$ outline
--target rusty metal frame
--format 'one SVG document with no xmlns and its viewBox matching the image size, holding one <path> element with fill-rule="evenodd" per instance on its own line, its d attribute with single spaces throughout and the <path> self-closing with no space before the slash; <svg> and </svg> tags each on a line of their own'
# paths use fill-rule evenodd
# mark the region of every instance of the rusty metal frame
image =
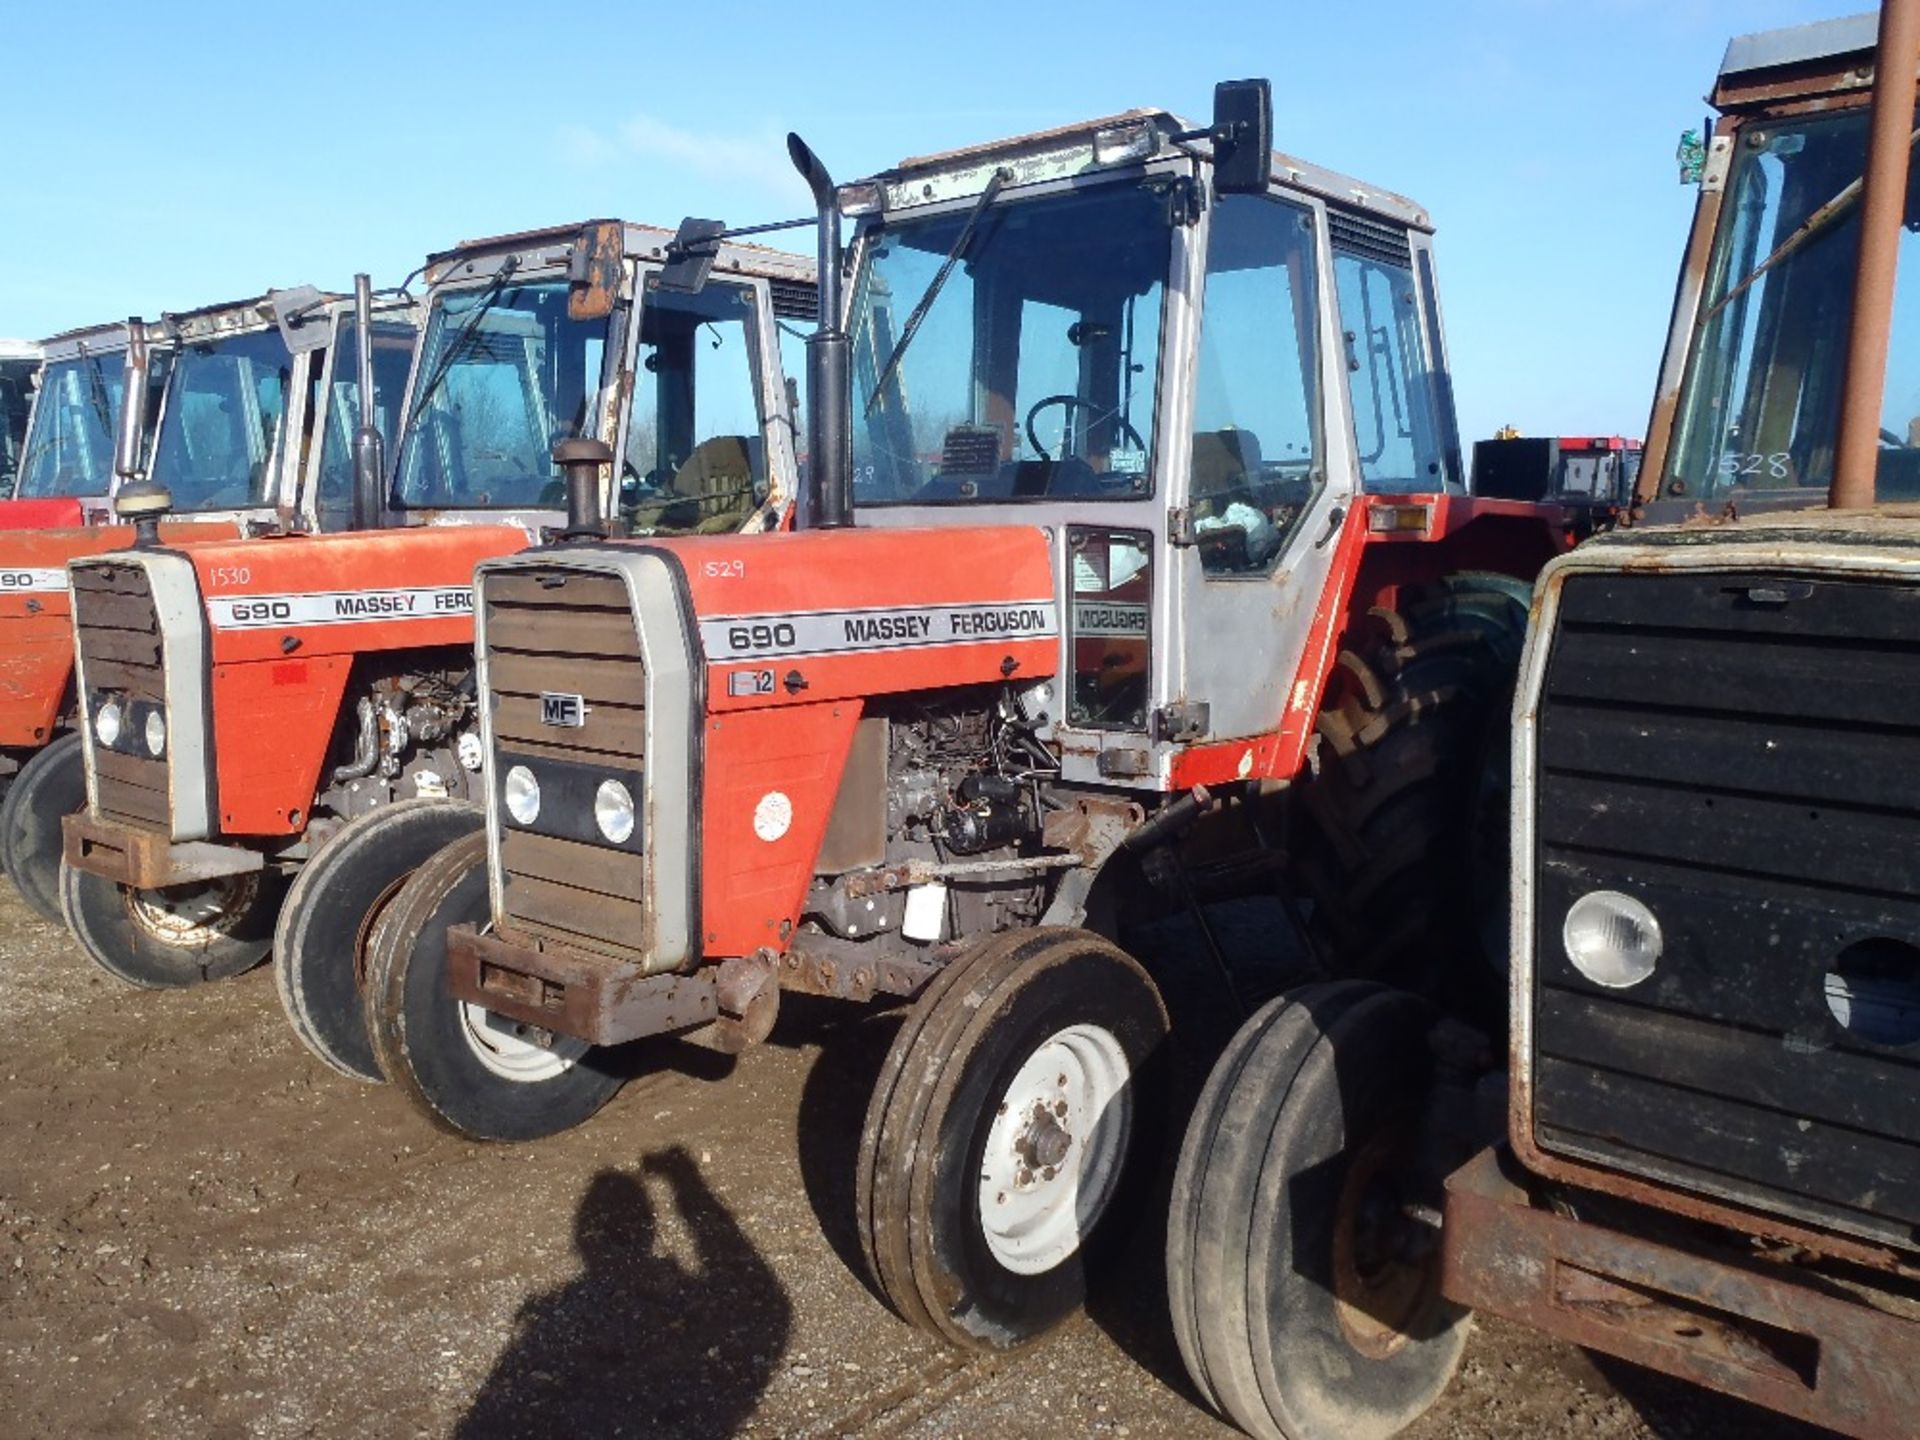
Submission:
<svg viewBox="0 0 1920 1440">
<path fill-rule="evenodd" d="M 69 866 L 134 889 L 148 889 L 199 882 L 263 870 L 266 857 L 258 850 L 203 841 L 174 842 L 160 832 L 98 819 L 84 811 L 63 817 L 63 860 Z"/>
<path fill-rule="evenodd" d="M 1501 1172 L 1498 1150 L 1487 1150 L 1449 1177 L 1442 1244 L 1442 1292 L 1460 1304 L 1514 1319 L 1560 1338 L 1867 1440 L 1908 1436 L 1920 1407 L 1920 1319 L 1875 1304 L 1871 1292 L 1838 1286 L 1799 1268 L 1699 1246 L 1679 1247 L 1535 1207 Z"/>
<path fill-rule="evenodd" d="M 638 964 L 582 955 L 559 947 L 537 948 L 494 934 L 481 934 L 473 926 L 455 926 L 447 934 L 447 982 L 453 998 L 554 1033 L 577 1037 L 602 1046 L 699 1027 L 717 1018 L 721 1007 L 714 973 L 646 975 Z"/>
</svg>

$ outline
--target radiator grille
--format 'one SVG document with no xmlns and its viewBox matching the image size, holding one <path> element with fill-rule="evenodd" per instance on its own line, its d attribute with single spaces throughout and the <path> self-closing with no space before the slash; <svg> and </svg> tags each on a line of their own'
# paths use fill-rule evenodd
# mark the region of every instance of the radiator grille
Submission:
<svg viewBox="0 0 1920 1440">
<path fill-rule="evenodd" d="M 1541 1148 L 1816 1224 L 1908 1247 L 1920 1238 L 1920 1035 L 1903 1035 L 1920 1013 L 1920 898 L 1913 880 L 1914 837 L 1920 834 L 1920 593 L 1891 585 L 1775 575 L 1674 573 L 1569 577 L 1539 707 L 1533 1075 L 1534 1137 Z M 1568 961 L 1561 930 L 1571 903 L 1593 889 L 1622 890 L 1649 905 L 1663 929 L 1664 953 L 1652 977 L 1622 991 L 1591 984 Z"/>
<path fill-rule="evenodd" d="M 541 810 L 531 827 L 518 826 L 500 803 L 503 927 L 520 934 L 626 960 L 646 949 L 644 835 L 638 831 L 623 847 L 608 844 L 593 822 L 593 798 L 602 780 L 618 779 L 641 805 L 645 755 L 645 678 L 634 617 L 624 584 L 619 578 L 545 567 L 483 576 L 488 696 L 497 785 L 516 763 L 531 769 L 541 783 Z M 580 724 L 560 725 L 543 720 L 543 697 L 579 698 Z"/>
<path fill-rule="evenodd" d="M 119 735 L 111 748 L 101 742 L 95 730 L 93 751 L 97 788 L 97 812 L 100 817 L 170 832 L 169 760 L 151 756 L 144 747 L 147 718 L 155 710 L 165 716 L 165 679 L 162 637 L 145 570 L 134 565 L 97 564 L 73 567 L 71 581 L 78 648 L 89 693 L 80 698 L 85 722 L 92 728 L 97 713 L 110 699 L 118 704 L 122 717 Z"/>
</svg>

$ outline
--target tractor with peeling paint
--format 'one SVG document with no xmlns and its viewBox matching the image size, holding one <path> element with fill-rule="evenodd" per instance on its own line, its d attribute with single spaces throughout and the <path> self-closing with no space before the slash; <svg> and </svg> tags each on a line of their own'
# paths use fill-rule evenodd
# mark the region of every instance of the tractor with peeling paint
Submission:
<svg viewBox="0 0 1920 1440">
<path fill-rule="evenodd" d="M 1504 1077 L 1473 1031 L 1434 1032 L 1419 997 L 1352 978 L 1293 991 L 1259 1012 L 1224 1053 L 1196 1110 L 1176 1172 L 1167 1261 L 1174 1325 L 1189 1372 L 1208 1403 L 1252 1434 L 1282 1440 L 1391 1436 L 1437 1399 L 1460 1359 L 1470 1306 L 1856 1437 L 1912 1435 L 1920 1396 L 1920 904 L 1913 859 L 1920 822 L 1920 410 L 1916 191 L 1912 177 L 1920 3 L 1894 0 L 1872 14 L 1734 39 L 1718 76 L 1700 191 L 1629 524 L 1584 544 L 1541 573 L 1513 711 L 1509 1043 Z"/>
<path fill-rule="evenodd" d="M 697 297 L 657 292 L 669 232 L 613 220 L 473 241 L 429 258 L 427 315 L 411 371 L 392 473 L 378 466 L 352 530 L 172 549 L 145 546 L 72 566 L 88 786 L 85 812 L 67 817 L 60 881 L 64 915 L 87 957 L 120 980 L 147 987 L 183 986 L 235 975 L 274 953 L 278 993 L 301 1041 L 339 1073 L 379 1082 L 361 1000 L 365 948 L 384 903 L 415 863 L 482 824 L 476 801 L 485 748 L 472 664 L 473 566 L 611 512 L 638 534 L 738 533 L 755 543 L 784 524 L 796 489 L 795 404 L 779 360 L 784 332 L 815 313 L 812 263 L 762 247 L 727 245 L 714 256 L 712 280 Z M 141 725 L 164 728 L 166 749 L 141 748 Z M 563 470 L 594 494 L 568 504 Z"/>
<path fill-rule="evenodd" d="M 1153 974 L 1121 944 L 1132 915 L 1177 911 L 1228 885 L 1283 890 L 1329 973 L 1384 977 L 1443 1006 L 1480 1007 L 1492 975 L 1473 954 L 1487 906 L 1503 907 L 1497 748 L 1534 573 L 1568 541 L 1564 510 L 1470 494 L 1455 435 L 1428 213 L 1405 198 L 1275 153 L 1264 81 L 1222 85 L 1210 125 L 1149 109 L 917 160 L 842 187 L 796 137 L 790 148 L 817 201 L 823 314 L 809 345 L 809 482 L 795 531 L 766 537 L 578 538 L 479 567 L 476 634 L 487 825 L 426 860 L 388 906 L 369 942 L 366 1012 L 382 1067 L 436 1123 L 467 1136 L 525 1141 L 584 1121 L 620 1088 L 623 1044 L 668 1035 L 735 1052 L 768 1035 L 784 991 L 911 1005 L 872 1097 L 857 1176 L 861 1228 L 877 1284 L 900 1313 L 962 1347 L 1010 1347 L 1069 1314 L 1137 1205 L 1166 1123 L 1168 1010 Z M 720 225 L 686 221 L 660 289 L 698 294 Z"/>
<path fill-rule="evenodd" d="M 253 299 L 60 336 L 48 342 L 16 499 L 0 503 L 0 768 L 8 791 L 0 806 L 0 866 L 35 913 L 59 922 L 60 817 L 84 803 L 85 781 L 77 723 L 73 633 L 66 566 L 70 559 L 122 548 L 135 536 L 131 525 L 112 523 L 112 497 L 125 491 L 137 508 L 143 479 L 171 490 L 172 510 L 161 532 L 169 545 L 335 523 L 344 451 L 326 428 L 353 424 L 342 390 L 352 371 L 329 370 L 327 361 L 354 332 L 354 299 L 302 287 Z M 381 305 L 375 346 L 407 352 L 413 327 L 403 302 Z"/>
</svg>

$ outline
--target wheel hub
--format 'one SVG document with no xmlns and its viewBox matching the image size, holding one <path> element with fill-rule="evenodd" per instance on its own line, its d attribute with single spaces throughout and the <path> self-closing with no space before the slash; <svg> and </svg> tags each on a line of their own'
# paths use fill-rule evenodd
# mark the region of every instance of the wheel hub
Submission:
<svg viewBox="0 0 1920 1440">
<path fill-rule="evenodd" d="M 1132 1108 L 1129 1061 L 1116 1036 L 1100 1026 L 1071 1025 L 1046 1040 L 1030 1054 L 1006 1086 L 989 1126 L 979 1168 L 978 1212 L 986 1245 L 999 1264 L 1016 1273 L 1031 1275 L 1049 1271 L 1073 1256 L 1105 1212 L 1120 1178 L 1131 1136 Z"/>
<path fill-rule="evenodd" d="M 1357 1151 L 1342 1189 L 1334 1237 L 1333 1273 L 1336 1310 L 1346 1339 L 1363 1354 L 1376 1359 L 1386 1359 L 1409 1341 L 1414 1323 L 1438 1295 L 1438 1251 L 1410 1214 L 1397 1169 L 1401 1146 L 1400 1136 L 1378 1136 Z"/>
<path fill-rule="evenodd" d="M 210 936 L 222 933 L 251 905 L 258 889 L 258 874 L 247 873 L 191 884 L 126 892 L 129 915 L 138 927 L 160 943 L 193 948 L 204 945 Z"/>
</svg>

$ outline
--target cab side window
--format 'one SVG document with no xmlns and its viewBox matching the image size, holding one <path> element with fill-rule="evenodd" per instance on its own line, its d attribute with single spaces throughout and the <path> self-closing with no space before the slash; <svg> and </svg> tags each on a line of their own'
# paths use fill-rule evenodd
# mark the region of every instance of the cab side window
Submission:
<svg viewBox="0 0 1920 1440">
<path fill-rule="evenodd" d="M 1436 492 L 1447 488 L 1446 448 L 1437 420 L 1436 379 L 1427 352 L 1425 329 L 1412 273 L 1410 252 L 1403 255 L 1391 251 L 1393 240 L 1404 251 L 1405 234 L 1371 226 L 1366 249 L 1350 248 L 1342 240 L 1343 231 L 1359 229 L 1359 221 L 1335 225 L 1334 271 L 1355 427 L 1356 452 L 1365 490 L 1378 493 Z"/>
<path fill-rule="evenodd" d="M 1204 570 L 1214 576 L 1265 574 L 1273 568 L 1325 480 L 1319 376 L 1314 216 L 1303 206 L 1264 196 L 1234 195 L 1217 200 L 1211 219 L 1197 373 L 1190 496 L 1194 531 Z"/>
</svg>

